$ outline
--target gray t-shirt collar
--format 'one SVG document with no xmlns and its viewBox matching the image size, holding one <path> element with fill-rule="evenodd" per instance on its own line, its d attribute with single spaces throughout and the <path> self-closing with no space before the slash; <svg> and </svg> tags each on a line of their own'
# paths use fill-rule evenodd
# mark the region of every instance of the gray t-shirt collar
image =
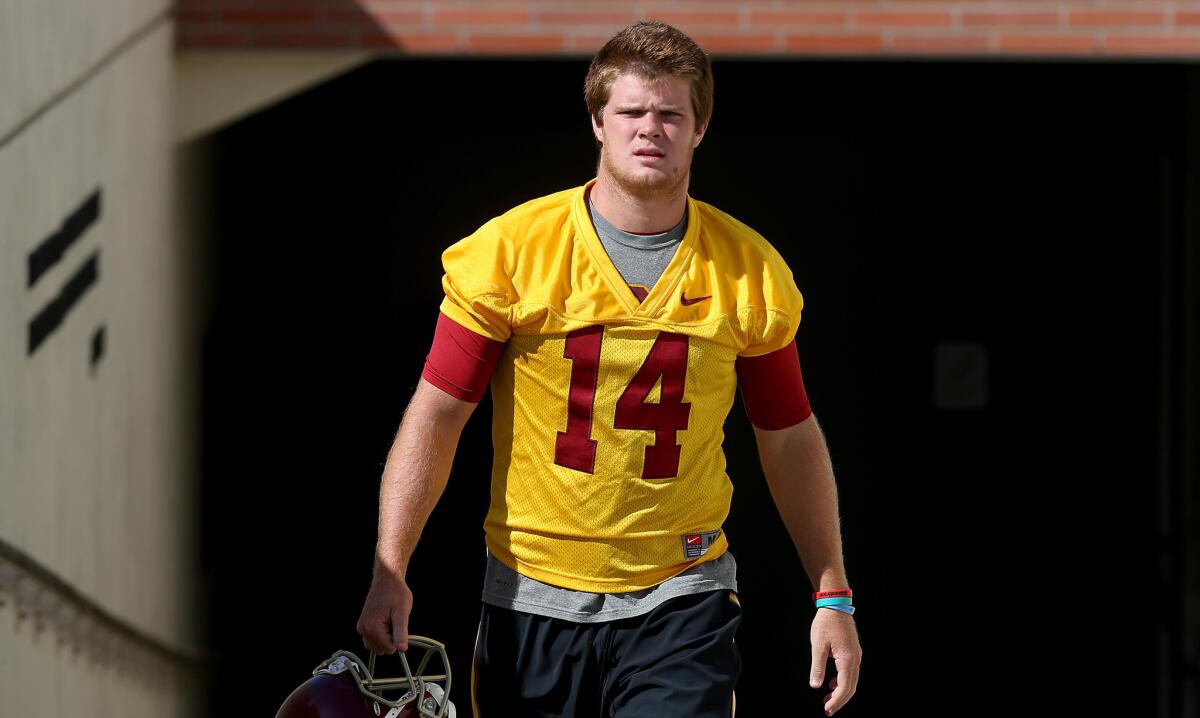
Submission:
<svg viewBox="0 0 1200 718">
<path fill-rule="evenodd" d="M 639 249 L 659 249 L 670 245 L 679 243 L 686 232 L 688 212 L 686 208 L 683 216 L 676 226 L 664 232 L 652 234 L 640 234 L 627 232 L 613 225 L 597 211 L 590 197 L 588 201 L 589 213 L 598 233 L 628 247 Z"/>
</svg>

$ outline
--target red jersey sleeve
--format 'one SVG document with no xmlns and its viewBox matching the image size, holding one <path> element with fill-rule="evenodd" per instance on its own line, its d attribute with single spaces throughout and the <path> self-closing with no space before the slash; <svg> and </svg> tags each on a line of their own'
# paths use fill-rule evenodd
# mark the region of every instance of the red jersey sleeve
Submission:
<svg viewBox="0 0 1200 718">
<path fill-rule="evenodd" d="M 804 386 L 795 339 L 787 345 L 775 351 L 755 357 L 738 357 L 735 364 L 738 377 L 738 384 L 745 410 L 752 424 L 760 429 L 769 430 L 783 429 L 806 420 L 813 413 Z"/>
<path fill-rule="evenodd" d="M 477 403 L 482 399 L 495 364 L 505 344 L 476 333 L 456 323 L 443 313 L 439 313 L 435 334 L 422 374 L 425 379 L 450 395 L 462 400 Z"/>
</svg>

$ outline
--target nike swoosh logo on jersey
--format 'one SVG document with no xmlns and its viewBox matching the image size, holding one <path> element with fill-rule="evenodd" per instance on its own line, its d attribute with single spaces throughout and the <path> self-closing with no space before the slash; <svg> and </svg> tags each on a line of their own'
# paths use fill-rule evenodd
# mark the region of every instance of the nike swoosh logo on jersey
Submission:
<svg viewBox="0 0 1200 718">
<path fill-rule="evenodd" d="M 702 537 L 698 536 L 688 536 L 686 539 L 688 544 L 696 544 L 700 543 Z"/>
<path fill-rule="evenodd" d="M 685 293 L 681 293 L 681 304 L 685 306 L 689 306 L 697 303 L 711 298 L 711 295 L 695 298 L 690 299 L 686 297 Z"/>
</svg>

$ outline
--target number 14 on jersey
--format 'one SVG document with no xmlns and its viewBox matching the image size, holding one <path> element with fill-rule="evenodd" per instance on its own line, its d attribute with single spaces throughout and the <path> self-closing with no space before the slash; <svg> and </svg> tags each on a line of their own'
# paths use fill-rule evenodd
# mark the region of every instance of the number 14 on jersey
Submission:
<svg viewBox="0 0 1200 718">
<path fill-rule="evenodd" d="M 655 431 L 655 444 L 645 447 L 642 479 L 666 479 L 678 475 L 681 447 L 676 441 L 676 431 L 687 428 L 691 404 L 683 401 L 688 352 L 688 336 L 661 331 L 656 337 L 648 355 L 617 401 L 613 426 L 618 429 Z M 564 356 L 572 361 L 567 407 L 567 431 L 557 432 L 555 444 L 555 464 L 590 474 L 594 473 L 597 442 L 591 435 L 604 326 L 597 325 L 573 331 L 566 335 Z M 661 378 L 660 400 L 655 404 L 646 399 Z"/>
</svg>

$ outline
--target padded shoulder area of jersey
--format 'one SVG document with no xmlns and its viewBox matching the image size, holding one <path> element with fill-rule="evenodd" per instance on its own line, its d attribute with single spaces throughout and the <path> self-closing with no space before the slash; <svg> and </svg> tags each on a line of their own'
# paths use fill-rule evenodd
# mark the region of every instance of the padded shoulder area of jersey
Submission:
<svg viewBox="0 0 1200 718">
<path fill-rule="evenodd" d="M 762 354 L 785 346 L 793 337 L 805 303 L 797 287 L 790 267 L 774 247 L 759 233 L 728 214 L 697 200 L 696 205 L 701 228 L 687 272 L 681 283 L 680 297 L 669 306 L 671 321 L 695 324 L 727 317 L 741 336 L 741 342 L 750 355 Z M 712 297 L 701 302 L 701 297 Z"/>
<path fill-rule="evenodd" d="M 720 292 L 724 310 L 758 307 L 798 313 L 802 305 L 791 269 L 776 249 L 758 232 L 730 215 L 703 202 L 696 201 L 701 227 L 694 264 L 702 266 L 711 273 L 715 290 Z"/>
</svg>

